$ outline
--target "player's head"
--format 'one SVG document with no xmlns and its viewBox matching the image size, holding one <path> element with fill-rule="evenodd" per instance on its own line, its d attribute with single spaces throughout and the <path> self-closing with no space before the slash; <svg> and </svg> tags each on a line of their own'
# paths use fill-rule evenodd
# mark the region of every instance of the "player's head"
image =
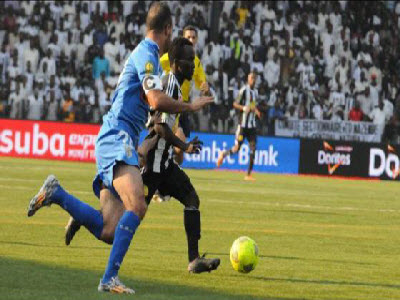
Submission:
<svg viewBox="0 0 400 300">
<path fill-rule="evenodd" d="M 146 19 L 146 26 L 147 32 L 153 32 L 158 35 L 160 46 L 164 52 L 168 50 L 169 45 L 171 41 L 172 31 L 172 19 L 171 12 L 167 4 L 163 2 L 154 2 L 151 6 L 148 12 Z"/>
<path fill-rule="evenodd" d="M 257 76 L 256 72 L 254 71 L 253 71 L 248 74 L 247 82 L 251 89 L 252 88 L 253 88 L 256 82 Z"/>
<path fill-rule="evenodd" d="M 194 61 L 195 55 L 193 45 L 188 39 L 181 37 L 176 37 L 172 42 L 168 52 L 169 60 L 172 68 L 175 75 L 180 75 L 183 79 L 191 80 L 193 75 L 194 69 Z"/>
<path fill-rule="evenodd" d="M 189 40 L 193 45 L 193 47 L 195 47 L 197 43 L 198 37 L 197 33 L 197 29 L 193 26 L 191 25 L 187 25 L 189 26 L 184 27 L 183 32 L 183 37 Z"/>
</svg>

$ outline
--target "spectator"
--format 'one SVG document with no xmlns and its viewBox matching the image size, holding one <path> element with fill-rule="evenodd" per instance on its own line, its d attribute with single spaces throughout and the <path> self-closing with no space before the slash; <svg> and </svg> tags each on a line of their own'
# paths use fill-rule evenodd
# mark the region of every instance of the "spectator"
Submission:
<svg viewBox="0 0 400 300">
<path fill-rule="evenodd" d="M 75 120 L 75 112 L 73 100 L 71 96 L 70 95 L 69 91 L 67 91 L 67 94 L 62 104 L 61 116 L 64 122 L 74 122 Z"/>
<path fill-rule="evenodd" d="M 274 59 L 268 59 L 264 67 L 264 77 L 268 84 L 269 88 L 272 88 L 278 83 L 280 75 L 280 67 L 278 63 L 278 56 L 276 53 L 273 58 Z"/>
<path fill-rule="evenodd" d="M 378 107 L 377 107 L 370 112 L 369 117 L 374 124 L 379 125 L 385 125 L 388 120 L 389 122 L 389 117 L 388 113 L 384 110 L 384 104 L 382 100 L 379 100 L 379 102 Z"/>
<path fill-rule="evenodd" d="M 357 101 L 356 100 L 354 107 L 350 110 L 349 115 L 348 117 L 349 121 L 358 122 L 363 120 L 364 115 L 360 107 L 360 103 Z"/>
<path fill-rule="evenodd" d="M 27 119 L 34 120 L 40 120 L 42 116 L 43 108 L 43 100 L 44 99 L 39 96 L 39 92 L 36 88 L 33 93 L 28 96 L 27 103 Z"/>
<path fill-rule="evenodd" d="M 106 77 L 108 77 L 110 73 L 109 61 L 108 59 L 104 57 L 104 50 L 102 49 L 101 48 L 99 56 L 96 56 L 93 62 L 93 77 L 94 79 L 98 79 L 99 78 L 101 73 L 104 72 L 105 72 Z"/>
</svg>

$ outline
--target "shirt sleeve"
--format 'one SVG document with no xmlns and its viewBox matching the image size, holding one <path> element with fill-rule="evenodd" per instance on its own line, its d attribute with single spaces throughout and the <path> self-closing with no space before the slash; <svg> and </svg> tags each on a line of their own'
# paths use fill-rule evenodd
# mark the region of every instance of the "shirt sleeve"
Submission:
<svg viewBox="0 0 400 300">
<path fill-rule="evenodd" d="M 159 76 L 159 58 L 152 54 L 148 49 L 146 53 L 139 50 L 133 57 L 133 62 L 136 68 L 139 79 L 142 85 L 143 89 L 146 95 L 150 90 L 162 90 L 161 80 Z"/>
</svg>

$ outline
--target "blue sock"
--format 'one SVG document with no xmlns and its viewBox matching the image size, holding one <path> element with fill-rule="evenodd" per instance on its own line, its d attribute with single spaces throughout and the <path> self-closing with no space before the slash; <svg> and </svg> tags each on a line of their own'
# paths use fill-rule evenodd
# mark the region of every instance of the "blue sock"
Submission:
<svg viewBox="0 0 400 300">
<path fill-rule="evenodd" d="M 107 267 L 103 276 L 102 281 L 104 283 L 108 282 L 111 278 L 117 275 L 121 264 L 126 253 L 128 249 L 134 234 L 136 230 L 140 223 L 140 218 L 135 214 L 131 211 L 125 211 L 119 221 L 115 230 L 114 240 L 111 251 Z"/>
<path fill-rule="evenodd" d="M 103 228 L 103 218 L 100 212 L 96 210 L 87 204 L 81 201 L 65 191 L 60 185 L 54 192 L 51 196 L 51 200 L 55 203 L 59 205 L 65 210 L 77 221 L 88 229 L 95 237 L 99 239 L 101 235 Z"/>
</svg>

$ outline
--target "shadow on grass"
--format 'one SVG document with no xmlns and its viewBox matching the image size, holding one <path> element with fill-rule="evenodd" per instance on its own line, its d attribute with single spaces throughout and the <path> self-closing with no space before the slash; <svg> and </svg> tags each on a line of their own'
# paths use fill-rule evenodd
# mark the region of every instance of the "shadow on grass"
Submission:
<svg viewBox="0 0 400 300">
<path fill-rule="evenodd" d="M 386 284 L 371 282 L 344 281 L 323 280 L 311 279 L 286 278 L 277 278 L 258 276 L 253 276 L 252 278 L 264 281 L 277 282 L 303 283 L 309 284 L 332 285 L 342 285 L 355 286 L 374 287 L 389 288 L 396 289 L 400 289 L 400 285 L 394 284 Z"/>
<path fill-rule="evenodd" d="M 17 260 L 4 257 L 0 259 L 0 298 L 10 300 L 39 299 L 43 300 L 50 299 L 56 299 L 58 300 L 69 299 L 77 300 L 82 299 L 88 300 L 93 299 L 112 299 L 110 294 L 102 294 L 97 292 L 97 286 L 102 273 L 98 272 L 79 269 L 71 269 L 58 266 L 46 265 L 35 262 L 23 260 Z M 237 295 L 184 285 L 177 285 L 161 282 L 136 279 L 130 279 L 124 278 L 124 281 L 127 285 L 136 288 L 136 295 L 123 295 L 113 296 L 119 299 L 155 299 L 159 300 L 168 299 L 202 299 L 225 299 L 242 300 L 259 299 L 270 300 L 274 299 L 279 300 L 300 300 L 300 298 L 282 298 L 256 297 L 248 295 Z"/>
</svg>

